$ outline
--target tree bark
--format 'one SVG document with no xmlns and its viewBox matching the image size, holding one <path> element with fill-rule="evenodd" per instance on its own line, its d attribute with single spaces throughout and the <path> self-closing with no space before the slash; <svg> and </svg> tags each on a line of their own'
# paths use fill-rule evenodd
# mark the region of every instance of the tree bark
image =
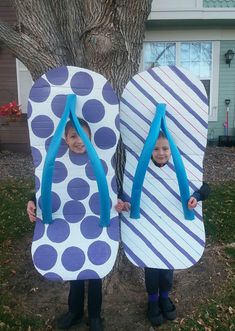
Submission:
<svg viewBox="0 0 235 331">
<path fill-rule="evenodd" d="M 145 22 L 150 12 L 152 0 L 36 0 L 13 0 L 18 20 L 16 27 L 11 27 L 0 21 L 0 40 L 29 70 L 34 80 L 50 69 L 62 65 L 72 65 L 91 69 L 105 76 L 110 81 L 119 98 L 129 79 L 138 72 L 144 36 Z M 121 186 L 125 157 L 120 139 L 116 155 L 116 170 L 119 188 Z M 120 258 L 119 263 L 124 259 Z"/>
</svg>

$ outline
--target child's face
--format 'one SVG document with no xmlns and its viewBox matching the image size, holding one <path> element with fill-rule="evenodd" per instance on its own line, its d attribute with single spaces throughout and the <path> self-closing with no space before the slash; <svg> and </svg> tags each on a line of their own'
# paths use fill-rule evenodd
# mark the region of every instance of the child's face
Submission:
<svg viewBox="0 0 235 331">
<path fill-rule="evenodd" d="M 85 153 L 86 149 L 84 144 L 82 140 L 73 127 L 70 127 L 68 130 L 67 135 L 65 138 L 65 140 L 70 150 L 74 152 L 74 153 L 81 154 Z M 83 129 L 86 133 L 90 140 L 89 132 L 84 126 Z"/>
<path fill-rule="evenodd" d="M 157 141 L 153 151 L 152 154 L 153 159 L 161 166 L 165 165 L 169 160 L 171 156 L 171 152 L 169 144 L 167 139 L 160 137 Z"/>
</svg>

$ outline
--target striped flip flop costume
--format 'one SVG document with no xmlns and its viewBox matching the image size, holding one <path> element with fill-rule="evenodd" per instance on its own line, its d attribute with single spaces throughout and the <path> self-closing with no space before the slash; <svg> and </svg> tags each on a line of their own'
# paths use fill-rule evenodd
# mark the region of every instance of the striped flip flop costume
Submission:
<svg viewBox="0 0 235 331">
<path fill-rule="evenodd" d="M 201 187 L 203 172 L 203 161 L 207 140 L 208 106 L 206 91 L 201 81 L 184 69 L 176 66 L 164 66 L 147 70 L 134 76 L 127 85 L 121 97 L 120 114 L 120 129 L 126 152 L 126 162 L 124 176 L 123 190 L 127 200 L 131 201 L 131 212 L 122 212 L 121 221 L 121 237 L 126 255 L 131 262 L 138 266 L 165 269 L 184 269 L 193 265 L 201 258 L 205 244 L 205 233 L 202 215 L 202 206 L 200 201 L 194 211 L 187 210 L 187 202 L 191 194 Z M 151 154 L 160 130 L 166 134 L 171 150 L 171 157 L 168 163 L 162 168 L 157 167 L 151 160 Z"/>
</svg>

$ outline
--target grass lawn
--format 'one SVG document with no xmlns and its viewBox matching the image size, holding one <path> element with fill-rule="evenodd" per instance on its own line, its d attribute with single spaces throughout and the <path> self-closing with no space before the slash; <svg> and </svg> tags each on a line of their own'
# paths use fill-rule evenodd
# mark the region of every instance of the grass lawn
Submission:
<svg viewBox="0 0 235 331">
<path fill-rule="evenodd" d="M 39 330 L 44 331 L 45 321 L 31 314 L 23 316 L 15 311 L 12 306 L 13 299 L 13 293 L 4 289 L 11 281 L 11 276 L 15 273 L 14 266 L 14 252 L 18 249 L 14 243 L 15 240 L 24 239 L 27 234 L 32 233 L 32 224 L 27 221 L 26 208 L 26 203 L 33 191 L 33 182 L 30 180 L 12 180 L 5 182 L 0 182 L 0 199 L 1 203 L 0 232 L 0 282 L 1 286 L 0 305 L 0 330 L 25 331 Z M 234 272 L 235 258 L 235 250 L 234 246 L 230 244 L 235 242 L 235 182 L 230 183 L 211 185 L 212 190 L 210 198 L 204 204 L 204 215 L 206 231 L 208 239 L 211 245 L 223 245 L 224 262 L 229 266 L 231 273 Z M 234 287 L 234 281 L 231 276 L 228 281 L 226 288 L 218 289 L 218 295 L 205 301 L 205 305 L 200 307 L 189 316 L 170 324 L 169 330 L 195 331 L 194 330 L 212 331 L 216 330 L 223 331 L 235 330 L 235 313 L 234 306 L 235 302 Z"/>
</svg>

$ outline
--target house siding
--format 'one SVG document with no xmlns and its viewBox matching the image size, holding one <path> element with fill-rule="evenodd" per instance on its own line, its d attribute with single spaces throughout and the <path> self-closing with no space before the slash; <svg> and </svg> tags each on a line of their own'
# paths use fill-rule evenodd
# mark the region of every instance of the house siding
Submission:
<svg viewBox="0 0 235 331">
<path fill-rule="evenodd" d="M 16 99 L 17 101 L 17 93 L 16 70 L 16 62 L 14 57 L 5 49 L 3 45 L 0 44 L 0 70 L 1 74 L 0 85 L 0 103 L 1 105 Z M 16 17 L 14 9 L 11 4 L 11 1 L 7 0 L 0 0 L 0 20 L 12 25 L 16 23 Z"/>
<path fill-rule="evenodd" d="M 235 123 L 235 57 L 231 62 L 230 67 L 225 62 L 225 58 L 224 54 L 226 53 L 229 48 L 235 51 L 235 41 L 221 41 L 220 46 L 220 70 L 219 77 L 220 75 L 219 88 L 218 115 L 218 119 L 217 122 L 209 122 L 209 130 L 208 135 L 209 139 L 214 139 L 221 135 L 225 135 L 224 123 L 226 119 L 226 110 L 225 99 L 230 99 L 229 112 L 229 126 L 228 135 L 235 135 L 235 131 L 234 127 Z"/>
<path fill-rule="evenodd" d="M 29 146 L 28 129 L 27 125 L 26 116 L 22 116 L 22 118 L 12 123 L 8 123 L 5 118 L 0 118 L 0 150 L 9 150 L 23 152 L 29 152 Z M 0 44 L 0 71 L 1 75 L 0 84 L 0 106 L 10 102 L 14 100 L 18 101 L 17 85 L 16 70 L 16 59 L 5 49 L 3 45 Z M 4 21 L 10 25 L 14 25 L 16 22 L 16 17 L 14 8 L 13 8 L 10 0 L 0 0 L 0 20 Z"/>
</svg>

